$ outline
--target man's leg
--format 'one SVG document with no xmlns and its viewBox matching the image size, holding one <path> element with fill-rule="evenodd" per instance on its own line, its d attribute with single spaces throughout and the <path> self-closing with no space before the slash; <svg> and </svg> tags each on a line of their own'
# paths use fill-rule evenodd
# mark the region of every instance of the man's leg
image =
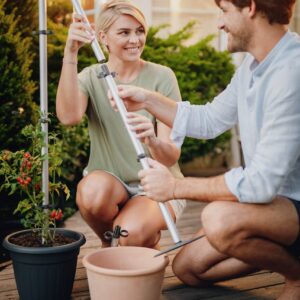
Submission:
<svg viewBox="0 0 300 300">
<path fill-rule="evenodd" d="M 230 279 L 253 272 L 257 269 L 245 263 L 234 258 L 231 258 L 226 255 L 219 252 L 210 244 L 206 237 L 201 239 L 185 246 L 180 251 L 175 257 L 173 263 L 173 270 L 176 276 L 177 276 L 185 283 L 194 286 L 204 286 L 223 280 Z M 203 235 L 204 231 L 201 229 L 197 234 L 197 236 Z"/>
<path fill-rule="evenodd" d="M 111 243 L 106 240 L 103 235 L 107 230 L 112 230 L 113 221 L 119 212 L 119 206 L 128 200 L 128 193 L 121 182 L 109 173 L 101 171 L 94 171 L 82 179 L 78 185 L 77 192 L 76 202 L 83 218 L 91 228 L 92 228 L 102 241 L 102 247 L 108 247 Z"/>
<path fill-rule="evenodd" d="M 271 204 L 245 204 L 229 202 L 215 202 L 208 205 L 203 211 L 202 218 L 204 231 L 207 237 L 207 240 L 202 241 L 203 250 L 200 245 L 189 245 L 186 247 L 194 247 L 193 252 L 189 249 L 184 249 L 179 253 L 174 262 L 174 270 L 183 281 L 189 284 L 189 278 L 193 278 L 192 284 L 196 285 L 198 280 L 199 284 L 208 279 L 214 281 L 225 279 L 229 277 L 234 277 L 245 272 L 251 271 L 251 269 L 268 269 L 282 274 L 286 279 L 286 288 L 282 299 L 293 299 L 288 294 L 296 294 L 300 300 L 300 289 L 298 286 L 300 279 L 300 262 L 286 250 L 286 246 L 290 245 L 297 239 L 299 231 L 299 220 L 297 212 L 291 201 L 282 197 L 278 197 Z M 183 263 L 186 262 L 193 253 L 198 253 L 203 252 L 208 252 L 213 259 L 201 261 L 196 265 L 191 265 L 187 268 Z M 229 270 L 233 265 L 236 272 L 230 272 Z M 220 273 L 220 268 L 224 272 Z M 223 279 L 221 275 L 226 275 Z"/>
</svg>

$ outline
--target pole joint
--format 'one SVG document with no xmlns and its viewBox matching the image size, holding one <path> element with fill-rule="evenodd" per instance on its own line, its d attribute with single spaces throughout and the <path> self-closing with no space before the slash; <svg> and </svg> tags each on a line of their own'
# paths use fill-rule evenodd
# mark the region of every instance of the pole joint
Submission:
<svg viewBox="0 0 300 300">
<path fill-rule="evenodd" d="M 142 153 L 137 156 L 137 161 L 139 162 L 143 159 L 147 157 L 145 154 L 146 153 Z"/>
<path fill-rule="evenodd" d="M 33 31 L 32 34 L 35 35 L 49 35 L 53 34 L 53 31 L 51 30 L 39 30 L 37 31 Z"/>
</svg>

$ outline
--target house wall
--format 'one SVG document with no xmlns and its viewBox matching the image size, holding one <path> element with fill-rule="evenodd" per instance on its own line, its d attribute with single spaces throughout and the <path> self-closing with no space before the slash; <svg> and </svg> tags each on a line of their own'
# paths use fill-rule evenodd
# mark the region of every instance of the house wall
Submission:
<svg viewBox="0 0 300 300">
<path fill-rule="evenodd" d="M 300 35 L 300 4 L 299 0 L 296 3 L 295 11 L 294 12 L 293 19 L 291 23 L 291 30 L 298 32 Z"/>
</svg>

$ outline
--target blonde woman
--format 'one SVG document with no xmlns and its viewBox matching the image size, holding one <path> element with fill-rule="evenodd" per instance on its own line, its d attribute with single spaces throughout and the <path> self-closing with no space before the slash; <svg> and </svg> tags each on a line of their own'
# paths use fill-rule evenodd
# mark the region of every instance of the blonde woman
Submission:
<svg viewBox="0 0 300 300">
<path fill-rule="evenodd" d="M 70 125 L 79 123 L 86 112 L 88 118 L 90 141 L 90 155 L 88 164 L 84 172 L 84 177 L 80 182 L 77 189 L 76 201 L 83 218 L 101 239 L 103 248 L 109 246 L 109 242 L 104 237 L 104 233 L 119 225 L 124 229 L 128 230 L 130 236 L 120 239 L 120 245 L 131 245 L 149 247 L 157 247 L 160 237 L 160 231 L 167 228 L 157 203 L 144 196 L 139 186 L 138 171 L 142 168 L 136 157 L 136 153 L 120 117 L 119 113 L 113 110 L 107 98 L 107 88 L 105 80 L 97 78 L 100 71 L 99 64 L 92 65 L 77 74 L 77 57 L 79 49 L 85 44 L 96 38 L 105 46 L 109 55 L 107 64 L 110 70 L 116 72 L 115 81 L 119 84 L 132 84 L 161 93 L 177 101 L 182 101 L 175 75 L 169 68 L 142 60 L 141 55 L 145 46 L 147 27 L 144 16 L 140 10 L 128 1 L 109 1 L 102 8 L 96 20 L 95 32 L 88 28 L 79 15 L 74 15 L 74 19 L 70 27 L 64 53 L 62 70 L 56 98 L 56 109 L 58 118 L 63 124 Z M 148 155 L 171 169 L 175 176 L 182 177 L 177 162 L 181 152 L 170 139 L 170 128 L 156 120 L 152 115 L 144 110 L 137 113 L 128 113 L 128 122 L 139 138 L 145 145 L 145 150 Z M 176 200 L 168 202 L 167 206 L 174 220 L 178 219 L 185 206 L 185 200 Z"/>
</svg>

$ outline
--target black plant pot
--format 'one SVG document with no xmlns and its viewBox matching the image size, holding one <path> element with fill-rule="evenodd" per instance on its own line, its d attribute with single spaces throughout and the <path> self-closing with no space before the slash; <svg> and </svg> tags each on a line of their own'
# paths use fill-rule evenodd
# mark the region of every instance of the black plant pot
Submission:
<svg viewBox="0 0 300 300">
<path fill-rule="evenodd" d="M 57 233 L 73 238 L 76 242 L 61 246 L 38 248 L 24 247 L 13 244 L 9 241 L 10 237 L 20 235 L 31 230 L 25 230 L 14 233 L 6 237 L 3 242 L 3 247 L 9 251 L 13 264 L 16 282 L 20 298 L 20 300 L 65 300 L 70 299 L 76 270 L 77 260 L 80 248 L 85 242 L 85 238 L 83 234 L 73 231 L 65 229 L 56 229 Z"/>
</svg>

